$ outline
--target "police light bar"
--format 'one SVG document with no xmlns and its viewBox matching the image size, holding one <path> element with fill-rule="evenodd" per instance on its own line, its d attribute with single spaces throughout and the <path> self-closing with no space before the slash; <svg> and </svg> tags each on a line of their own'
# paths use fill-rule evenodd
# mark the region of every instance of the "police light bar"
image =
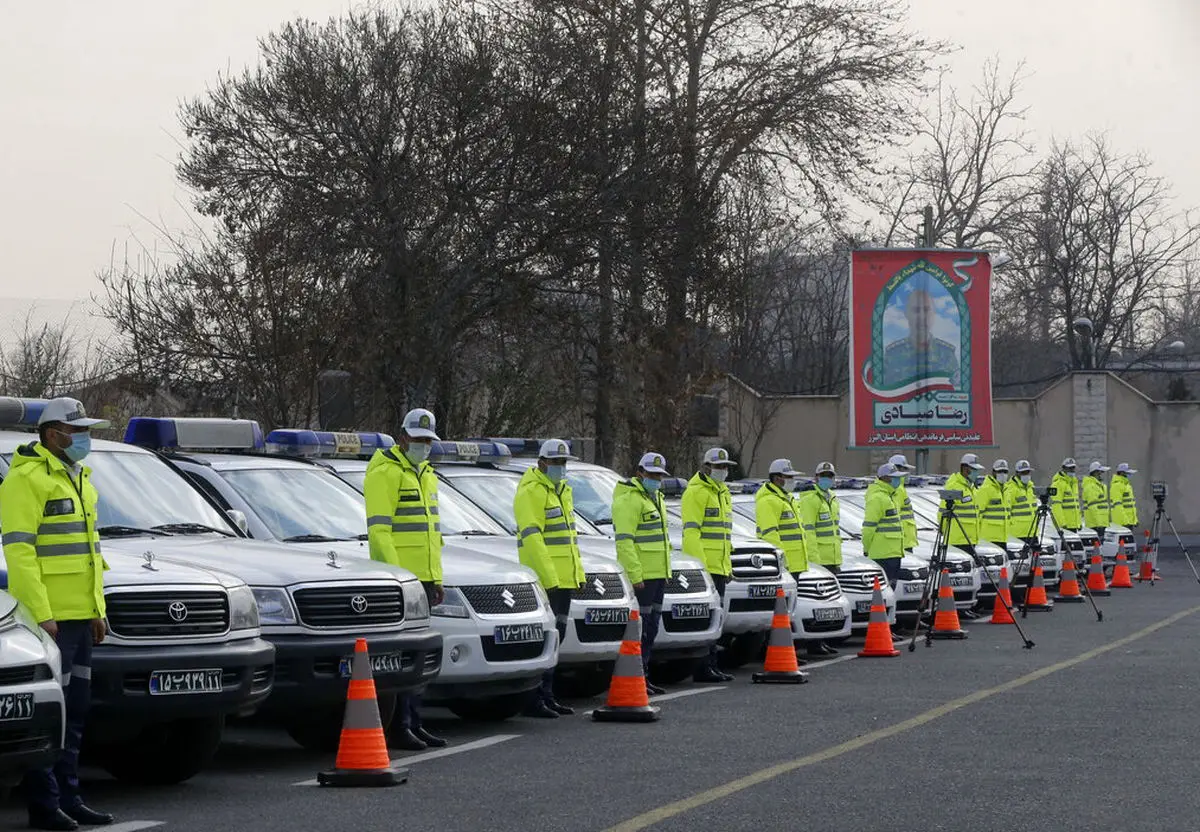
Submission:
<svg viewBox="0 0 1200 832">
<path fill-rule="evenodd" d="M 660 491 L 666 496 L 677 496 L 682 495 L 687 486 L 688 480 L 680 477 L 664 477 L 660 486 Z"/>
<path fill-rule="evenodd" d="M 37 398 L 0 397 L 0 427 L 21 428 L 36 427 L 42 412 L 48 400 Z"/>
<path fill-rule="evenodd" d="M 261 450 L 265 444 L 260 424 L 252 420 L 217 418 L 173 418 L 133 417 L 128 424 L 124 439 L 126 443 L 156 450 L 207 451 L 226 451 Z"/>
<path fill-rule="evenodd" d="M 369 432 L 346 432 L 316 431 L 305 429 L 277 429 L 267 434 L 265 450 L 269 453 L 314 458 L 371 458 L 377 450 L 386 449 L 395 445 L 395 440 L 388 434 Z"/>
<path fill-rule="evenodd" d="M 430 463 L 445 462 L 474 462 L 500 464 L 508 461 L 514 455 L 509 446 L 503 443 L 484 440 L 457 441 L 441 440 L 432 443 L 429 459 Z"/>
<path fill-rule="evenodd" d="M 551 437 L 537 438 L 491 437 L 486 438 L 472 438 L 470 442 L 491 443 L 506 446 L 511 456 L 526 457 L 538 457 L 543 443 Z M 564 440 L 573 456 L 579 456 L 572 440 Z"/>
</svg>

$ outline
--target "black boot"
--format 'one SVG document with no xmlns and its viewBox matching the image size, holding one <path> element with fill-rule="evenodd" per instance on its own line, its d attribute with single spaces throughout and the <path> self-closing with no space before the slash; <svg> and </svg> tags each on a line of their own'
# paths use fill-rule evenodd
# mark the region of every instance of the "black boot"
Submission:
<svg viewBox="0 0 1200 832">
<path fill-rule="evenodd" d="M 413 734 L 428 746 L 437 748 L 446 747 L 448 743 L 446 740 L 433 734 L 422 726 L 413 730 Z"/>
<path fill-rule="evenodd" d="M 388 746 L 409 751 L 421 751 L 426 749 L 427 745 L 407 726 L 399 726 L 391 731 L 388 740 Z"/>
<path fill-rule="evenodd" d="M 573 708 L 563 704 L 552 696 L 545 702 L 546 707 L 553 711 L 557 714 L 563 716 L 572 715 L 576 712 Z"/>
<path fill-rule="evenodd" d="M 64 809 L 65 814 L 81 825 L 97 826 L 104 825 L 108 825 L 114 823 L 114 815 L 96 811 L 81 803 L 75 806 Z"/>
<path fill-rule="evenodd" d="M 655 685 L 647 678 L 645 682 L 648 696 L 660 695 L 665 693 L 664 689 Z"/>
<path fill-rule="evenodd" d="M 824 654 L 829 656 L 838 655 L 839 651 L 834 648 L 827 643 L 823 641 L 819 643 L 820 648 Z"/>
<path fill-rule="evenodd" d="M 557 719 L 559 714 L 550 708 L 544 700 L 538 698 L 527 707 L 522 715 L 531 718 Z"/>
</svg>

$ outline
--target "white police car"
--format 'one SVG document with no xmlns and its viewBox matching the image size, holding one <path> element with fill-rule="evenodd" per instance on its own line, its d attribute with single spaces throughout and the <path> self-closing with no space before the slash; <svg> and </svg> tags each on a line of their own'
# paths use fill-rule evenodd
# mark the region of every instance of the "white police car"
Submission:
<svg viewBox="0 0 1200 832">
<path fill-rule="evenodd" d="M 184 426 L 191 441 L 203 448 L 213 447 L 212 431 L 222 431 L 225 451 L 198 450 L 178 441 L 162 453 L 225 511 L 237 511 L 250 538 L 291 544 L 301 551 L 369 559 L 364 496 L 313 458 L 340 453 L 368 454 L 394 443 L 385 435 L 304 431 L 274 431 L 270 455 L 256 423 L 243 421 L 171 419 L 178 426 Z M 468 516 L 451 501 L 440 504 L 441 524 L 448 540 L 443 553 L 444 602 L 431 610 L 433 628 L 442 634 L 444 657 L 439 675 L 430 684 L 424 697 L 429 704 L 442 704 L 465 719 L 501 720 L 519 714 L 546 669 L 553 667 L 558 653 L 558 638 L 548 601 L 531 569 L 456 544 L 456 533 L 489 522 Z M 130 436 L 147 433 L 131 422 Z"/>
<path fill-rule="evenodd" d="M 60 652 L 53 639 L 34 619 L 27 609 L 6 592 L 0 591 L 0 787 L 16 786 L 26 771 L 52 765 L 65 742 L 65 707 Z"/>
</svg>

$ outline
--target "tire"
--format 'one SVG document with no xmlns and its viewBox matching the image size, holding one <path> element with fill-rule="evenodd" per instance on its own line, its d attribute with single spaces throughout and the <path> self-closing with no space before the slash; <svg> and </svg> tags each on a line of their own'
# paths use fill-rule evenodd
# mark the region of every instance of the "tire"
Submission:
<svg viewBox="0 0 1200 832">
<path fill-rule="evenodd" d="M 94 750 L 96 762 L 119 781 L 143 785 L 165 786 L 184 782 L 199 773 L 213 759 L 220 745 L 224 726 L 224 717 L 185 719 L 147 726 L 133 738 L 118 745 L 103 746 Z"/>
<path fill-rule="evenodd" d="M 500 695 L 484 699 L 461 699 L 448 701 L 445 706 L 463 721 L 478 723 L 491 723 L 505 721 L 521 713 L 533 697 L 534 691 Z"/>
<path fill-rule="evenodd" d="M 652 683 L 668 685 L 679 684 L 691 679 L 701 659 L 695 658 L 688 659 L 674 659 L 651 665 L 650 671 Z"/>
<path fill-rule="evenodd" d="M 594 668 L 556 675 L 554 683 L 554 691 L 556 698 L 573 699 L 579 699 L 596 697 L 606 692 L 610 684 L 612 672 L 612 664 L 608 663 L 606 667 Z"/>
<path fill-rule="evenodd" d="M 290 715 L 284 723 L 284 727 L 289 736 L 298 744 L 307 750 L 328 753 L 337 751 L 344 719 L 344 707 L 333 708 L 327 707 L 319 707 L 306 712 Z M 397 697 L 394 693 L 376 696 L 382 725 L 386 732 L 394 716 L 397 705 Z"/>
<path fill-rule="evenodd" d="M 737 668 L 762 658 L 765 651 L 768 633 L 763 631 L 753 633 L 745 633 L 734 636 L 730 644 L 719 653 L 719 666 L 729 669 Z"/>
</svg>

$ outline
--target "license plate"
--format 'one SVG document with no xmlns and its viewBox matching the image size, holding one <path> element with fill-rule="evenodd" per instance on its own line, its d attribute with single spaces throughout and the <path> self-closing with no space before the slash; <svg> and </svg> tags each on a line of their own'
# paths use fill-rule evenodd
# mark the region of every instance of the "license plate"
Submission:
<svg viewBox="0 0 1200 832">
<path fill-rule="evenodd" d="M 845 620 L 845 615 L 844 610 L 839 607 L 832 607 L 828 608 L 818 608 L 814 610 L 814 619 L 817 621 L 824 621 Z"/>
<path fill-rule="evenodd" d="M 164 695 L 206 693 L 219 693 L 222 689 L 222 671 L 218 669 L 198 669 L 194 670 L 170 670 L 152 671 L 149 681 L 149 693 L 153 695 Z"/>
<path fill-rule="evenodd" d="M 494 640 L 496 644 L 531 643 L 544 641 L 544 629 L 542 624 L 538 623 L 499 625 L 494 627 Z"/>
<path fill-rule="evenodd" d="M 855 610 L 859 613 L 869 613 L 871 609 L 872 601 L 868 600 L 861 600 L 856 602 Z"/>
<path fill-rule="evenodd" d="M 672 605 L 672 617 L 676 619 L 700 619 L 709 617 L 710 610 L 707 604 L 699 603 L 683 603 Z"/>
<path fill-rule="evenodd" d="M 911 583 L 903 585 L 903 592 L 907 595 L 917 595 L 922 594 L 924 590 L 924 585 L 922 584 Z"/>
<path fill-rule="evenodd" d="M 776 597 L 778 591 L 781 587 L 778 585 L 762 585 L 752 584 L 748 586 L 749 598 L 759 598 Z"/>
<path fill-rule="evenodd" d="M 34 714 L 34 701 L 32 693 L 15 693 L 0 695 L 0 722 L 30 720 Z"/>
<path fill-rule="evenodd" d="M 625 607 L 591 607 L 585 609 L 585 615 L 584 620 L 586 624 L 623 624 L 628 622 L 630 611 Z"/>
<path fill-rule="evenodd" d="M 1056 567 L 1056 558 L 1049 556 L 1039 558 L 1039 565 L 1043 567 Z"/>
<path fill-rule="evenodd" d="M 370 656 L 372 674 L 400 672 L 402 665 L 402 653 L 388 653 Z M 350 678 L 352 657 L 345 657 L 340 660 L 339 667 L 339 672 L 342 678 Z"/>
<path fill-rule="evenodd" d="M 973 581 L 970 576 L 951 576 L 950 583 L 951 586 L 966 587 L 972 585 Z"/>
</svg>

